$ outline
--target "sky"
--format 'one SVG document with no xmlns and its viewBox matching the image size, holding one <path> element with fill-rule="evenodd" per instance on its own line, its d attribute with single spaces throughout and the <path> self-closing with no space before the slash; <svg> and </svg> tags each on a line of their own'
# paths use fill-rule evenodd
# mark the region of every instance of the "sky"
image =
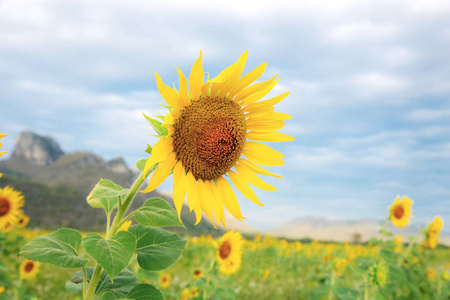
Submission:
<svg viewBox="0 0 450 300">
<path fill-rule="evenodd" d="M 130 167 L 139 159 L 144 158 L 146 145 L 155 143 L 154 133 L 141 114 L 161 115 L 167 112 L 157 89 L 154 72 L 158 73 L 167 85 L 179 84 L 175 64 L 187 75 L 202 50 L 204 71 L 213 76 L 237 60 L 244 50 L 250 51 L 244 73 L 267 61 L 269 65 L 260 80 L 267 80 L 276 74 L 282 79 L 268 97 L 290 91 L 290 95 L 276 106 L 276 111 L 290 113 L 292 117 L 281 131 L 295 137 L 294 142 L 270 143 L 271 147 L 285 154 L 285 165 L 268 168 L 271 172 L 282 175 L 283 179 L 263 178 L 278 188 L 276 192 L 256 191 L 263 208 L 237 194 L 247 225 L 262 229 L 270 229 L 298 217 L 315 216 L 343 220 L 384 220 L 388 214 L 388 208 L 397 195 L 407 195 L 414 200 L 412 224 L 426 224 L 436 215 L 441 215 L 445 222 L 450 222 L 450 1 L 360 1 L 343 0 L 331 1 L 127 1 L 49 0 L 31 1 L 3 0 L 0 4 L 0 130 L 9 135 L 3 141 L 2 151 L 11 151 L 18 133 L 27 130 L 54 137 L 65 152 L 90 151 L 107 159 L 123 156 Z M 170 177 L 158 189 L 170 193 L 173 184 Z"/>
</svg>

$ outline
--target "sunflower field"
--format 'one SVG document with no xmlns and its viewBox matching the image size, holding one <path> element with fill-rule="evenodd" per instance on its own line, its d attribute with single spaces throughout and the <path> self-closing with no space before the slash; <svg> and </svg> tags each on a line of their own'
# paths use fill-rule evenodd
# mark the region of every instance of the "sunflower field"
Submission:
<svg viewBox="0 0 450 300">
<path fill-rule="evenodd" d="M 22 210 L 26 200 L 20 192 L 9 186 L 0 188 L 0 299 L 158 300 L 163 299 L 413 299 L 450 299 L 450 251 L 438 243 L 443 221 L 439 215 L 415 237 L 394 236 L 388 229 L 388 224 L 402 228 L 409 225 L 414 201 L 407 196 L 397 197 L 389 208 L 386 224 L 380 224 L 380 235 L 363 244 L 312 242 L 282 239 L 261 235 L 243 237 L 241 233 L 231 230 L 216 239 L 211 236 L 180 236 L 169 229 L 173 227 L 185 227 L 180 215 L 184 202 L 195 215 L 197 225 L 205 215 L 214 227 L 225 226 L 225 211 L 240 221 L 243 217 L 234 188 L 255 204 L 262 205 L 252 188 L 273 191 L 277 190 L 258 176 L 263 175 L 281 178 L 262 167 L 284 165 L 283 154 L 268 146 L 265 142 L 290 142 L 295 138 L 277 131 L 283 128 L 290 115 L 275 111 L 275 105 L 288 96 L 288 92 L 263 100 L 278 82 L 277 75 L 266 81 L 253 84 L 266 71 L 266 62 L 242 76 L 248 54 L 246 50 L 237 61 L 212 78 L 206 78 L 202 65 L 202 52 L 195 62 L 188 78 L 178 68 L 179 88 L 171 88 L 156 74 L 157 87 L 166 104 L 166 116 L 144 116 L 156 133 L 158 140 L 153 146 L 148 145 L 145 158 L 135 163 L 140 174 L 129 188 L 122 187 L 108 179 L 100 179 L 85 199 L 92 209 L 104 210 L 106 222 L 105 232 L 82 232 L 67 227 L 45 233 L 26 229 L 29 220 Z M 161 198 L 151 198 L 133 211 L 131 205 L 137 193 L 151 193 L 169 176 L 173 177 L 173 207 Z M 0 138 L 7 136 L 0 132 Z"/>
</svg>

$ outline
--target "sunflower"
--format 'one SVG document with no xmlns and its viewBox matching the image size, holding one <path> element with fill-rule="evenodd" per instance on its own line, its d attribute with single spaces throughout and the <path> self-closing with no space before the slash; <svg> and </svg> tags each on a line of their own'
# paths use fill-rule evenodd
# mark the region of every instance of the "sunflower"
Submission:
<svg viewBox="0 0 450 300">
<path fill-rule="evenodd" d="M 0 139 L 8 135 L 4 134 L 3 133 L 3 132 L 0 132 Z M 0 157 L 5 154 L 8 152 L 0 152 Z M 3 144 L 1 142 L 0 144 L 0 148 L 1 148 Z M 0 173 L 0 177 L 2 177 L 2 175 L 4 174 Z"/>
<path fill-rule="evenodd" d="M 19 274 L 20 272 L 20 278 L 23 279 L 27 280 L 32 279 L 36 276 L 39 271 L 39 266 L 40 268 L 41 263 L 34 261 L 30 260 L 26 260 L 21 263 Z"/>
<path fill-rule="evenodd" d="M 243 241 L 240 232 L 230 231 L 221 237 L 220 241 L 214 245 L 217 249 L 216 254 L 216 260 L 219 264 L 219 271 L 227 275 L 231 274 L 237 271 L 241 267 L 242 247 Z"/>
<path fill-rule="evenodd" d="M 166 288 L 170 286 L 172 277 L 169 273 L 164 273 L 160 276 L 159 281 L 159 283 L 162 288 Z"/>
<path fill-rule="evenodd" d="M 412 208 L 413 200 L 411 199 L 407 196 L 403 196 L 401 200 L 400 201 L 400 196 L 397 196 L 393 203 L 389 208 L 390 213 L 389 217 L 391 220 L 393 225 L 398 227 L 405 228 L 405 226 L 409 224 L 410 222 L 409 218 L 412 218 Z"/>
<path fill-rule="evenodd" d="M 19 228 L 23 228 L 27 226 L 30 220 L 30 219 L 27 215 L 23 214 L 19 217 L 19 218 L 17 222 L 17 227 Z"/>
<path fill-rule="evenodd" d="M 24 204 L 23 195 L 19 192 L 8 186 L 4 188 L 0 188 L 0 230 L 4 231 L 3 230 L 6 226 L 11 225 L 15 225 L 20 217 L 23 213 L 21 209 Z"/>
<path fill-rule="evenodd" d="M 424 246 L 432 249 L 436 248 L 438 244 L 438 240 L 440 233 L 441 230 L 443 226 L 443 222 L 441 217 L 440 216 L 436 216 L 432 222 L 428 225 L 425 231 L 425 235 Z"/>
<path fill-rule="evenodd" d="M 164 84 L 159 75 L 155 73 L 158 90 L 168 105 L 170 113 L 166 114 L 158 132 L 161 137 L 152 149 L 152 154 L 146 162 L 143 175 L 154 165 L 158 165 L 147 186 L 142 192 L 147 193 L 156 189 L 173 171 L 173 197 L 179 218 L 186 193 L 190 211 L 194 210 L 197 224 L 201 219 L 203 211 L 213 223 L 213 213 L 218 227 L 220 222 L 225 225 L 224 206 L 236 219 L 243 220 L 238 201 L 230 184 L 226 178 L 248 199 L 262 206 L 249 184 L 264 190 L 275 191 L 275 187 L 264 182 L 256 173 L 281 178 L 257 165 L 272 166 L 284 165 L 284 155 L 264 144 L 256 141 L 271 142 L 291 141 L 295 139 L 278 131 L 284 126 L 284 121 L 292 117 L 287 114 L 274 112 L 274 105 L 288 96 L 288 92 L 263 101 L 259 101 L 269 93 L 279 80 L 274 77 L 261 83 L 251 84 L 264 73 L 267 63 L 263 64 L 241 77 L 249 51 L 245 51 L 237 62 L 226 68 L 216 77 L 205 82 L 202 64 L 202 52 L 194 64 L 188 81 L 178 67 L 179 83 L 179 91 Z"/>
<path fill-rule="evenodd" d="M 375 286 L 383 286 L 387 283 L 388 279 L 388 271 L 386 265 L 382 262 L 378 262 L 380 263 L 376 263 L 370 268 L 369 273 L 369 279 L 371 284 Z"/>
<path fill-rule="evenodd" d="M 194 280 L 198 280 L 200 278 L 204 275 L 204 271 L 200 269 L 198 269 L 194 271 L 193 274 L 193 278 Z"/>
<path fill-rule="evenodd" d="M 132 220 L 128 220 L 126 221 L 117 229 L 116 233 L 122 231 L 128 231 L 128 230 L 132 223 Z"/>
</svg>

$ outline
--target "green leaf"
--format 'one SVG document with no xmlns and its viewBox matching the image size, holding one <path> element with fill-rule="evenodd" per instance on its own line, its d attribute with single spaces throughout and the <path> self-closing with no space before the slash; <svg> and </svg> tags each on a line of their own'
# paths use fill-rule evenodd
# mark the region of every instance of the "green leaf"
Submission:
<svg viewBox="0 0 450 300">
<path fill-rule="evenodd" d="M 101 300 L 117 300 L 117 298 L 115 294 L 109 291 L 107 292 L 106 292 L 100 295 L 98 299 Z"/>
<path fill-rule="evenodd" d="M 78 292 L 83 290 L 83 285 L 77 284 L 71 281 L 66 281 L 65 286 L 65 290 L 68 292 Z"/>
<path fill-rule="evenodd" d="M 139 284 L 131 290 L 128 294 L 126 298 L 128 300 L 164 300 L 164 298 L 160 291 L 153 286 L 148 284 Z"/>
<path fill-rule="evenodd" d="M 111 279 L 111 280 L 127 266 L 136 248 L 136 241 L 134 235 L 126 231 L 121 231 L 108 240 L 95 233 L 88 233 L 82 241 L 82 245 L 86 252 L 96 260 L 106 271 Z"/>
<path fill-rule="evenodd" d="M 173 264 L 181 254 L 187 241 L 181 238 L 177 234 L 169 232 L 159 228 L 148 227 L 138 224 L 130 227 L 128 231 L 129 232 L 135 235 L 137 243 L 136 250 L 138 255 L 137 259 L 139 264 L 143 269 L 153 271 L 163 270 Z"/>
<path fill-rule="evenodd" d="M 143 225 L 148 226 L 166 227 L 169 226 L 177 226 L 184 227 L 184 225 L 180 222 L 176 211 L 164 200 L 160 198 L 152 198 L 148 199 L 142 207 L 136 211 L 134 216 L 137 222 Z"/>
<path fill-rule="evenodd" d="M 125 297 L 134 286 L 135 288 L 137 281 L 135 274 L 131 271 L 126 268 L 121 272 L 114 278 L 114 282 L 112 282 L 105 272 L 101 277 L 99 282 L 97 285 L 95 293 L 100 294 L 108 291 L 116 295 L 121 297 Z M 78 282 L 81 287 L 84 279 L 83 272 L 82 270 L 75 273 L 71 280 L 73 282 Z M 94 268 L 90 267 L 86 267 L 87 282 L 89 283 L 92 277 L 93 272 Z"/>
<path fill-rule="evenodd" d="M 118 201 L 118 197 L 125 195 L 129 192 L 129 189 L 125 189 L 120 186 L 109 180 L 102 179 L 96 184 L 94 188 L 87 197 L 87 201 L 89 205 L 95 208 L 103 208 L 109 214 L 117 205 Z"/>
<path fill-rule="evenodd" d="M 145 118 L 153 128 L 159 136 L 167 136 L 168 134 L 168 129 L 162 125 L 162 123 L 156 120 L 149 117 L 143 113 L 143 114 Z"/>
<path fill-rule="evenodd" d="M 82 267 L 87 264 L 88 260 L 79 256 L 78 251 L 82 237 L 81 233 L 77 230 L 64 228 L 49 234 L 37 237 L 32 240 L 23 247 L 20 254 L 28 259 L 44 263 L 48 263 L 65 268 L 73 268 Z"/>
</svg>

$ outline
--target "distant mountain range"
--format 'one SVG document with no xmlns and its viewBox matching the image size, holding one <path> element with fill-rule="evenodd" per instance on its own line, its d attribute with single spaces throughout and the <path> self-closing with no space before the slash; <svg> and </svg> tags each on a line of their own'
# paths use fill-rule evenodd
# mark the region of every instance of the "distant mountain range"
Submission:
<svg viewBox="0 0 450 300">
<path fill-rule="evenodd" d="M 130 169 L 121 157 L 107 161 L 91 152 L 84 152 L 64 153 L 59 145 L 53 138 L 39 135 L 30 131 L 24 131 L 19 134 L 16 140 L 14 149 L 9 158 L 0 162 L 0 169 L 4 175 L 0 180 L 0 188 L 8 185 L 12 186 L 23 193 L 25 197 L 25 213 L 30 216 L 30 226 L 37 226 L 47 228 L 57 228 L 65 226 L 82 230 L 103 230 L 106 220 L 103 210 L 90 207 L 86 201 L 86 197 L 100 179 L 109 179 L 127 189 L 139 174 L 137 169 Z M 170 228 L 170 230 L 189 235 L 208 234 L 220 235 L 224 230 L 215 230 L 210 223 L 203 221 L 194 227 L 195 216 L 189 213 L 189 209 L 185 207 L 182 213 L 182 219 L 185 224 L 186 228 Z M 173 200 L 166 195 L 156 191 L 146 194 L 138 194 L 133 204 L 137 209 L 147 198 L 158 197 L 163 198 L 173 206 Z"/>
<path fill-rule="evenodd" d="M 315 239 L 325 241 L 331 241 L 340 242 L 344 241 L 363 242 L 370 240 L 370 238 L 379 236 L 379 230 L 385 225 L 377 221 L 373 220 L 350 221 L 344 220 L 332 220 L 324 218 L 311 216 L 307 216 L 294 219 L 283 224 L 269 232 L 276 236 L 281 236 L 292 239 L 307 238 Z M 401 234 L 405 239 L 409 236 L 416 236 L 424 228 L 412 225 L 403 229 L 394 227 L 389 224 L 388 229 L 395 235 Z M 440 237 L 440 242 L 450 246 L 450 234 L 442 233 Z"/>
</svg>

